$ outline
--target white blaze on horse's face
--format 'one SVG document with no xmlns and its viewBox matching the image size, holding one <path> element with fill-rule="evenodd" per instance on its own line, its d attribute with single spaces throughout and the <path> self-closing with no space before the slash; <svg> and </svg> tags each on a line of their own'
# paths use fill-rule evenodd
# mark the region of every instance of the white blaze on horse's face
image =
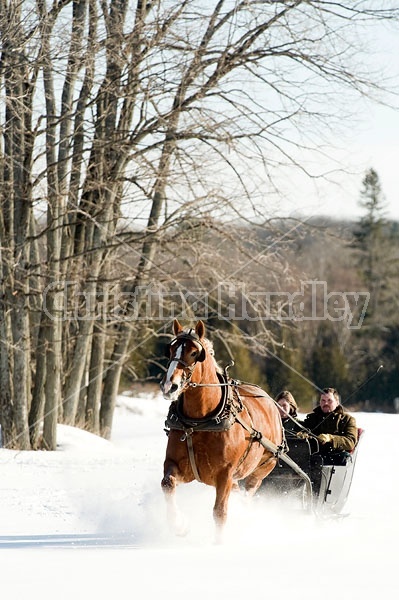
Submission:
<svg viewBox="0 0 399 600">
<path fill-rule="evenodd" d="M 176 367 L 180 360 L 182 356 L 184 344 L 180 344 L 177 349 L 175 356 L 171 360 L 169 364 L 167 372 L 164 380 L 162 384 L 162 389 L 164 396 L 171 400 L 177 399 L 181 389 L 182 379 L 183 370 L 178 370 L 176 374 Z"/>
</svg>

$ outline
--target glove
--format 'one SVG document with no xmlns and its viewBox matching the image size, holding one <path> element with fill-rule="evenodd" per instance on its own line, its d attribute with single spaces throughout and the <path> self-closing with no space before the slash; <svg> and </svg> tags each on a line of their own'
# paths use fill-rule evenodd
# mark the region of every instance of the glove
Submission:
<svg viewBox="0 0 399 600">
<path fill-rule="evenodd" d="M 298 433 L 296 434 L 298 438 L 303 439 L 308 439 L 309 435 L 307 432 L 303 431 L 298 431 L 300 432 L 296 432 Z"/>
<path fill-rule="evenodd" d="M 321 434 L 317 436 L 317 438 L 321 444 L 324 444 L 332 441 L 332 439 L 333 439 L 331 434 Z"/>
</svg>

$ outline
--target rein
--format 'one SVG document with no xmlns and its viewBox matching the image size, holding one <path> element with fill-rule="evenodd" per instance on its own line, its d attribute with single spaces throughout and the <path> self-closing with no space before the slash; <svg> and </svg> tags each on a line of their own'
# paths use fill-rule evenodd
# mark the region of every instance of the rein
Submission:
<svg viewBox="0 0 399 600">
<path fill-rule="evenodd" d="M 177 401 L 171 403 L 165 426 L 165 430 L 168 436 L 171 430 L 179 430 L 183 432 L 180 440 L 187 443 L 188 455 L 194 476 L 197 481 L 201 482 L 200 476 L 195 461 L 192 437 L 194 432 L 214 432 L 227 431 L 236 423 L 240 424 L 250 435 L 249 445 L 241 459 L 240 463 L 245 459 L 253 442 L 257 441 L 276 457 L 284 455 L 287 450 L 287 445 L 284 437 L 282 445 L 277 446 L 264 437 L 262 433 L 254 428 L 250 416 L 251 424 L 249 425 L 242 419 L 240 414 L 245 408 L 237 388 L 240 382 L 233 380 L 228 380 L 226 376 L 218 373 L 220 382 L 216 384 L 205 384 L 187 383 L 192 387 L 220 387 L 225 389 L 220 404 L 213 413 L 200 419 L 193 419 L 182 414 L 180 407 L 183 393 Z"/>
<path fill-rule="evenodd" d="M 247 456 L 253 442 L 256 441 L 275 457 L 280 459 L 291 467 L 304 481 L 310 509 L 312 509 L 312 483 L 307 474 L 287 455 L 288 448 L 283 429 L 283 441 L 279 447 L 252 426 L 252 418 L 249 426 L 242 418 L 240 414 L 245 407 L 242 401 L 237 388 L 242 382 L 234 380 L 228 380 L 227 375 L 218 374 L 219 384 L 203 384 L 190 382 L 186 384 L 191 387 L 215 387 L 228 388 L 235 391 L 235 396 L 228 391 L 224 393 L 216 414 L 195 420 L 182 416 L 179 409 L 179 400 L 172 402 L 165 424 L 165 430 L 168 436 L 171 430 L 180 430 L 184 432 L 179 440 L 187 442 L 188 458 L 195 478 L 198 482 L 202 482 L 195 460 L 192 436 L 195 431 L 226 431 L 235 423 L 240 424 L 250 435 L 249 444 L 240 461 L 239 465 Z M 246 384 L 252 387 L 259 387 L 253 384 Z M 302 429 L 307 430 L 298 423 Z M 272 399 L 276 406 L 276 401 Z"/>
<path fill-rule="evenodd" d="M 191 388 L 202 387 L 215 387 L 232 386 L 236 386 L 242 384 L 250 385 L 256 387 L 256 385 L 251 383 L 239 381 L 240 380 L 230 380 L 229 382 L 223 383 L 213 384 L 199 383 L 191 382 L 187 383 L 187 387 L 193 387 Z M 305 432 L 311 437 L 318 438 L 310 430 L 306 428 L 296 419 L 291 415 L 287 412 L 287 417 L 301 429 Z M 272 398 L 271 398 L 276 406 L 279 404 Z"/>
<path fill-rule="evenodd" d="M 193 387 L 191 388 L 202 387 L 221 387 L 230 386 L 234 384 L 228 382 L 226 383 L 204 384 L 200 383 L 190 382 L 187 385 L 187 387 Z"/>
<path fill-rule="evenodd" d="M 230 380 L 223 383 L 212 384 L 191 382 L 189 377 L 186 384 L 186 387 L 196 388 L 199 387 L 235 387 L 240 384 L 249 385 L 256 387 L 258 387 L 254 384 L 237 380 Z M 317 440 L 317 436 L 304 426 L 296 419 L 291 415 L 287 413 L 287 417 L 294 423 L 297 425 L 300 430 L 307 434 L 308 437 L 311 437 Z M 276 406 L 279 404 L 272 398 L 271 398 Z"/>
</svg>

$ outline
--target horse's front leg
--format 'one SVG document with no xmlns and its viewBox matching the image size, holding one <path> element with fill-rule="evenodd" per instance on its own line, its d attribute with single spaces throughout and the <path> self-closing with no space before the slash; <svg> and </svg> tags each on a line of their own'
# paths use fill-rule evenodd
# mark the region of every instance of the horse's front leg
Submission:
<svg viewBox="0 0 399 600">
<path fill-rule="evenodd" d="M 161 482 L 161 487 L 163 491 L 166 502 L 168 523 L 176 534 L 182 536 L 186 535 L 188 530 L 185 517 L 180 511 L 177 506 L 176 499 L 176 489 L 178 482 L 178 476 L 177 478 L 178 468 L 174 462 L 165 462 L 164 469 L 164 476 Z"/>
<path fill-rule="evenodd" d="M 218 479 L 216 485 L 216 496 L 213 513 L 216 529 L 216 535 L 215 539 L 216 543 L 221 543 L 223 540 L 223 534 L 224 528 L 227 518 L 229 497 L 233 486 L 233 479 L 231 474 L 226 472 L 221 474 Z"/>
</svg>

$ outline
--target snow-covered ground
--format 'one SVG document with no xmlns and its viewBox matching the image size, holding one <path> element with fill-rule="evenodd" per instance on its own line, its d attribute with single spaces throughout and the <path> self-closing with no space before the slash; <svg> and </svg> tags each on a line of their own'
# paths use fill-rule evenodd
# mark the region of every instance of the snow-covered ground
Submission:
<svg viewBox="0 0 399 600">
<path fill-rule="evenodd" d="M 60 599 L 75 597 L 104 598 L 157 598 L 161 593 L 166 599 L 239 598 L 251 597 L 317 600 L 397 597 L 399 590 L 396 547 L 398 539 L 398 445 L 399 415 L 359 413 L 355 415 L 359 426 L 366 430 L 359 452 L 351 492 L 345 511 L 350 513 L 345 519 L 325 520 L 288 510 L 281 502 L 262 497 L 250 502 L 240 494 L 232 494 L 224 544 L 214 546 L 212 511 L 215 491 L 196 482 L 178 489 L 178 501 L 191 527 L 186 538 L 177 538 L 169 533 L 165 520 L 165 508 L 160 485 L 166 440 L 163 430 L 168 404 L 160 397 L 131 398 L 121 395 L 115 415 L 112 441 L 108 442 L 90 434 L 59 425 L 59 450 L 55 452 L 19 452 L 0 449 L 0 588 L 5 597 L 39 599 L 50 596 Z"/>
</svg>

